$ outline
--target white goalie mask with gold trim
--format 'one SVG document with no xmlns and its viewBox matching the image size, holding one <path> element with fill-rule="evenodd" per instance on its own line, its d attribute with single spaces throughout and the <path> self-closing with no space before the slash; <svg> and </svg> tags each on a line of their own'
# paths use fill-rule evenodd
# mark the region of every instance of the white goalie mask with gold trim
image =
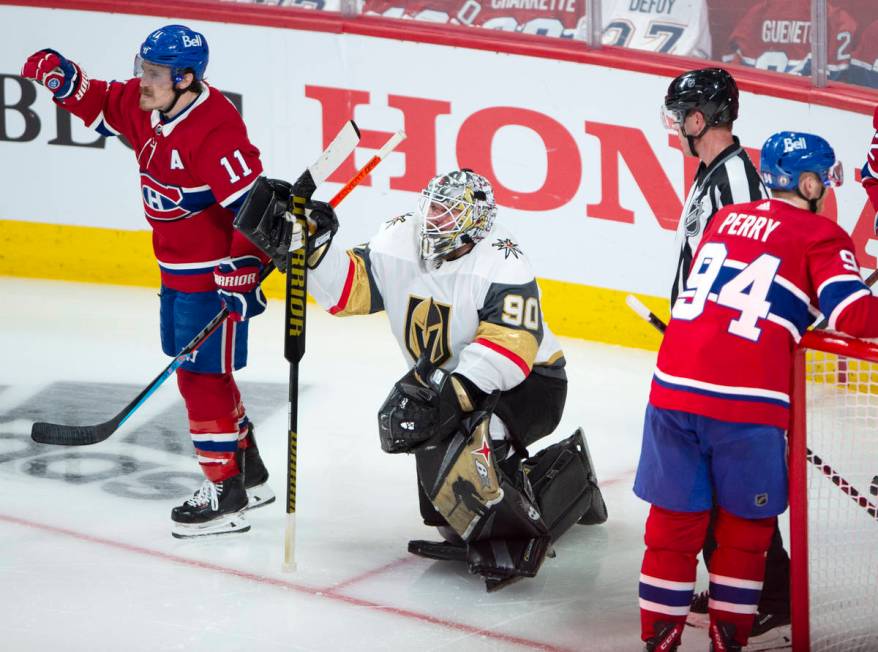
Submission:
<svg viewBox="0 0 878 652">
<path fill-rule="evenodd" d="M 466 244 L 474 244 L 485 237 L 491 230 L 496 213 L 496 206 L 492 188 L 487 179 L 465 168 L 434 177 L 421 193 L 417 214 L 419 221 L 419 242 L 421 258 L 438 266 L 450 254 Z"/>
</svg>

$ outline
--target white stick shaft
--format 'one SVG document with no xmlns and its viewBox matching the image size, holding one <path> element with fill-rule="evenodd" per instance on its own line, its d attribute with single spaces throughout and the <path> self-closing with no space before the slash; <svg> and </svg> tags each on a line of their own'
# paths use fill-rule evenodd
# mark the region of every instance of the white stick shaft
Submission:
<svg viewBox="0 0 878 652">
<path fill-rule="evenodd" d="M 626 302 L 628 306 L 642 318 L 648 322 L 650 319 L 650 311 L 636 296 L 628 294 L 626 298 Z"/>
<path fill-rule="evenodd" d="M 286 572 L 295 572 L 297 568 L 295 558 L 295 546 L 296 516 L 295 512 L 287 514 L 284 543 L 284 551 L 283 570 Z"/>
</svg>

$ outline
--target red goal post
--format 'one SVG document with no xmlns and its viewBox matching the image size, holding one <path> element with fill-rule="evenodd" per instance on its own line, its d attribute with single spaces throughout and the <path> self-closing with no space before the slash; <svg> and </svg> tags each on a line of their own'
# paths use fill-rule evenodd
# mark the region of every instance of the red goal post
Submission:
<svg viewBox="0 0 878 652">
<path fill-rule="evenodd" d="M 866 651 L 878 650 L 878 344 L 834 333 L 812 331 L 805 334 L 794 356 L 791 403 L 792 417 L 789 435 L 789 456 L 792 642 L 794 652 L 811 650 Z"/>
</svg>

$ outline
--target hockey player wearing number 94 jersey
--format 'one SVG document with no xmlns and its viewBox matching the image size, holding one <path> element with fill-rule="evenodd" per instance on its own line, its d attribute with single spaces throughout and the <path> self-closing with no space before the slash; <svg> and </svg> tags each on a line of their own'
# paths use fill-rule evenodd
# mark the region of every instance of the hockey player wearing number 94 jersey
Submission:
<svg viewBox="0 0 878 652">
<path fill-rule="evenodd" d="M 787 485 L 785 431 L 788 427 L 792 352 L 806 329 L 823 313 L 831 328 L 861 337 L 878 337 L 878 300 L 863 282 L 850 237 L 839 225 L 821 215 L 828 186 L 841 184 L 841 167 L 827 141 L 812 134 L 780 132 L 768 138 L 761 151 L 761 175 L 773 198 L 724 207 L 714 217 L 696 251 L 685 288 L 673 305 L 671 318 L 660 349 L 645 417 L 642 451 L 633 491 L 652 505 L 646 525 L 646 547 L 640 580 L 641 634 L 649 649 L 677 649 L 696 580 L 696 556 L 703 543 L 712 505 L 718 504 L 715 528 L 717 547 L 708 564 L 711 649 L 738 650 L 747 644 L 762 586 L 766 553 L 779 515 L 787 506 Z"/>
<path fill-rule="evenodd" d="M 249 506 L 258 506 L 274 499 L 266 484 L 268 474 L 261 460 L 231 371 L 246 365 L 247 319 L 264 311 L 266 302 L 257 282 L 265 256 L 232 228 L 232 218 L 262 170 L 258 150 L 250 143 L 243 121 L 231 102 L 203 80 L 210 53 L 205 36 L 182 25 L 168 25 L 148 34 L 135 59 L 135 77 L 123 82 L 90 79 L 77 64 L 51 49 L 40 50 L 27 59 L 21 74 L 44 85 L 53 92 L 55 103 L 105 136 L 123 135 L 132 146 L 138 162 L 144 214 L 153 231 L 153 247 L 161 273 L 160 329 L 163 352 L 174 357 L 226 305 L 231 317 L 177 371 L 178 385 L 188 410 L 190 434 L 206 481 L 193 497 L 172 511 L 173 535 L 183 537 L 250 529 L 238 512 Z"/>
<path fill-rule="evenodd" d="M 466 561 L 470 571 L 483 577 L 490 591 L 537 572 L 552 541 L 575 523 L 601 523 L 607 516 L 582 431 L 526 460 L 526 447 L 551 433 L 561 419 L 567 388 L 563 353 L 542 315 L 539 289 L 526 255 L 514 236 L 494 221 L 497 210 L 489 181 L 467 168 L 435 177 L 421 194 L 417 211 L 388 220 L 368 243 L 345 251 L 330 241 L 339 223 L 330 205 L 313 201 L 305 206 L 314 231 L 307 256 L 310 292 L 323 307 L 336 316 L 359 315 L 385 311 L 409 370 L 393 388 L 379 412 L 379 435 L 383 451 L 415 453 L 421 511 L 425 524 L 438 527 L 446 542 L 411 541 L 409 552 L 434 559 Z M 283 258 L 289 242 L 279 242 L 271 255 Z M 282 232 L 272 222 L 261 229 L 264 234 Z M 271 213 L 271 202 L 266 203 L 267 220 L 284 218 Z M 249 204 L 240 223 L 252 223 Z M 288 197 L 281 197 L 280 206 L 288 205 Z"/>
</svg>

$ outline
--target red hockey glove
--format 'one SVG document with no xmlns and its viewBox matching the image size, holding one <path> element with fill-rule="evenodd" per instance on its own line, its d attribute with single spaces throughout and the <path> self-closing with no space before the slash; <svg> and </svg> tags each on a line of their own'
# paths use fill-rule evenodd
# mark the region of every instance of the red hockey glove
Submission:
<svg viewBox="0 0 878 652">
<path fill-rule="evenodd" d="M 229 311 L 229 318 L 235 321 L 244 321 L 265 311 L 267 302 L 259 283 L 262 264 L 256 256 L 242 256 L 222 262 L 214 269 L 214 276 L 218 293 L 221 300 Z"/>
<path fill-rule="evenodd" d="M 35 53 L 28 58 L 22 68 L 21 75 L 26 78 L 34 80 L 48 88 L 53 94 L 56 100 L 63 101 L 75 95 L 78 100 L 82 92 L 87 86 L 87 78 L 77 64 L 65 58 L 55 50 L 49 49 L 44 49 Z"/>
</svg>

